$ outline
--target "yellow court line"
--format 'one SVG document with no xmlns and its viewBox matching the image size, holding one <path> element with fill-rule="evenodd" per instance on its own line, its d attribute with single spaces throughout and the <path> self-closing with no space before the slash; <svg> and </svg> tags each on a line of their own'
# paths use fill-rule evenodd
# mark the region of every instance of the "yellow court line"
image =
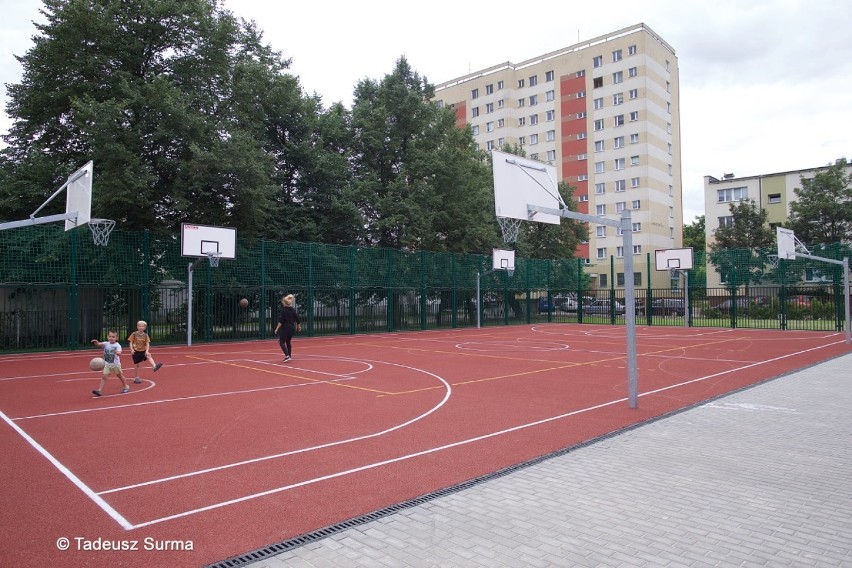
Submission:
<svg viewBox="0 0 852 568">
<path fill-rule="evenodd" d="M 388 392 L 351 385 L 334 381 L 315 379 L 289 373 L 278 372 L 273 370 L 253 367 L 245 365 L 225 361 L 221 361 L 190 355 L 187 357 L 207 362 L 221 364 L 249 370 L 262 372 L 295 379 L 310 381 L 317 383 L 325 383 L 334 386 L 342 387 L 385 395 L 395 394 Z"/>
</svg>

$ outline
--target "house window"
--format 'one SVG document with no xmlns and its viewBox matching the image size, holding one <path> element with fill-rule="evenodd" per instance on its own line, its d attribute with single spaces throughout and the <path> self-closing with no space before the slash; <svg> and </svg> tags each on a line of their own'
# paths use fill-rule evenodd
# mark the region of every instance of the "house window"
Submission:
<svg viewBox="0 0 852 568">
<path fill-rule="evenodd" d="M 625 168 L 625 159 L 623 158 L 618 158 L 614 160 L 614 169 L 617 170 L 621 170 Z"/>
<path fill-rule="evenodd" d="M 488 132 L 492 132 L 494 128 L 494 122 L 492 121 L 486 123 L 486 131 Z"/>
<path fill-rule="evenodd" d="M 629 113 L 630 121 L 638 121 L 639 119 L 639 112 L 637 111 L 633 111 Z"/>
<path fill-rule="evenodd" d="M 604 273 L 600 274 L 599 275 L 599 287 L 602 288 L 606 288 L 608 285 L 608 274 Z"/>
<path fill-rule="evenodd" d="M 486 148 L 489 152 L 490 151 L 494 149 L 494 143 L 492 140 L 488 140 L 486 144 Z"/>
<path fill-rule="evenodd" d="M 598 216 L 602 216 L 606 215 L 606 204 L 601 204 L 596 206 L 596 213 Z"/>
<path fill-rule="evenodd" d="M 594 56 L 593 59 L 593 67 L 597 68 L 598 67 L 602 66 L 602 56 L 598 55 L 600 56 Z"/>
<path fill-rule="evenodd" d="M 556 159 L 556 154 L 555 150 L 548 150 L 547 153 L 547 159 L 550 163 Z"/>
<path fill-rule="evenodd" d="M 479 93 L 478 89 L 473 89 L 471 92 L 471 99 L 477 99 L 479 95 Z"/>
<path fill-rule="evenodd" d="M 526 117 L 519 117 L 518 120 L 518 125 L 519 127 L 527 125 L 526 124 Z"/>
<path fill-rule="evenodd" d="M 580 70 L 575 73 L 577 78 L 585 77 L 585 70 Z"/>
<path fill-rule="evenodd" d="M 630 160 L 632 166 L 636 166 L 640 164 L 640 158 L 637 154 L 636 156 L 631 156 Z"/>
<path fill-rule="evenodd" d="M 472 110 L 472 117 L 475 118 L 479 116 L 479 107 L 473 107 Z"/>
<path fill-rule="evenodd" d="M 529 78 L 529 86 L 532 87 L 536 86 L 537 84 L 537 76 L 535 75 L 530 77 Z"/>
<path fill-rule="evenodd" d="M 632 209 L 634 210 L 638 210 L 641 208 L 640 205 L 640 200 L 633 200 L 632 203 Z"/>
<path fill-rule="evenodd" d="M 597 248 L 597 258 L 600 259 L 606 259 L 607 257 L 607 251 L 606 247 L 600 247 L 602 248 Z"/>
<path fill-rule="evenodd" d="M 505 119 L 501 118 L 497 120 L 497 127 L 500 128 L 504 127 L 505 125 Z"/>
<path fill-rule="evenodd" d="M 523 88 L 525 85 L 525 80 L 523 79 L 519 79 L 518 82 L 518 88 Z"/>
<path fill-rule="evenodd" d="M 638 74 L 638 68 L 636 67 L 630 67 L 628 71 L 628 76 L 632 78 L 632 77 L 636 77 Z"/>
<path fill-rule="evenodd" d="M 615 191 L 618 192 L 622 192 L 626 191 L 626 184 L 625 180 L 621 179 L 622 180 L 616 180 L 615 183 Z"/>
<path fill-rule="evenodd" d="M 555 111 L 553 110 L 549 110 L 547 111 L 546 112 L 546 121 L 551 121 L 555 120 Z"/>
<path fill-rule="evenodd" d="M 615 62 L 620 61 L 622 58 L 622 50 L 619 49 L 612 52 L 612 61 Z"/>
<path fill-rule="evenodd" d="M 479 135 L 480 128 L 479 125 L 474 125 L 472 128 L 473 135 L 475 136 Z"/>
<path fill-rule="evenodd" d="M 733 226 L 733 217 L 732 215 L 730 216 L 726 216 L 718 217 L 718 224 L 720 228 L 725 227 L 729 227 Z"/>
<path fill-rule="evenodd" d="M 586 97 L 586 93 L 585 91 L 581 91 L 577 93 L 577 98 L 584 98 Z"/>
<path fill-rule="evenodd" d="M 578 197 L 578 201 L 581 202 L 588 202 L 588 195 L 581 195 Z"/>
<path fill-rule="evenodd" d="M 596 228 L 596 236 L 599 237 L 605 237 L 606 235 L 606 226 L 602 225 L 598 225 Z"/>
<path fill-rule="evenodd" d="M 505 143 L 505 139 L 503 138 L 498 138 L 498 145 L 499 147 L 503 147 Z"/>
<path fill-rule="evenodd" d="M 770 204 L 774 204 L 781 203 L 781 195 L 782 194 L 779 193 L 775 194 L 769 194 L 768 197 L 768 203 Z"/>
<path fill-rule="evenodd" d="M 634 286 L 642 286 L 642 273 L 640 272 L 634 272 Z M 640 247 L 639 245 L 640 251 L 639 253 L 635 252 L 635 246 L 634 249 L 634 254 L 641 254 L 641 245 Z"/>
<path fill-rule="evenodd" d="M 555 97 L 555 92 L 554 90 L 550 90 L 546 92 L 546 101 L 554 101 Z"/>
<path fill-rule="evenodd" d="M 640 178 L 638 177 L 635 177 L 631 178 L 631 186 L 632 188 L 636 188 L 640 187 Z"/>
<path fill-rule="evenodd" d="M 524 146 L 526 143 L 526 137 L 522 136 L 518 138 L 518 142 L 520 146 Z"/>
<path fill-rule="evenodd" d="M 603 78 L 601 77 L 597 77 L 593 79 L 593 88 L 601 88 L 603 85 Z"/>
<path fill-rule="evenodd" d="M 498 109 L 500 109 L 504 108 L 504 99 L 500 99 L 499 101 L 498 99 L 497 105 Z"/>
<path fill-rule="evenodd" d="M 623 246 L 617 246 L 616 249 L 616 257 L 619 258 L 623 258 L 624 254 L 624 250 Z M 619 284 L 619 285 L 623 285 L 623 282 Z"/>
<path fill-rule="evenodd" d="M 613 119 L 613 123 L 615 127 L 622 126 L 624 123 L 624 116 L 623 114 L 621 115 L 616 115 Z"/>
<path fill-rule="evenodd" d="M 504 83 L 502 80 L 497 82 L 497 88 L 498 90 L 502 90 L 504 87 Z"/>
<path fill-rule="evenodd" d="M 585 111 L 581 111 L 577 113 L 576 118 L 578 119 L 582 119 L 586 118 L 587 115 Z M 555 111 L 549 111 L 548 112 L 552 113 Z"/>
<path fill-rule="evenodd" d="M 641 223 L 639 222 L 635 222 L 637 223 L 632 223 L 632 230 L 634 233 L 639 232 L 641 232 Z"/>
<path fill-rule="evenodd" d="M 596 140 L 594 144 L 595 152 L 600 152 L 604 151 L 605 147 L 604 142 L 603 140 Z"/>
<path fill-rule="evenodd" d="M 621 201 L 623 202 L 616 202 L 616 213 L 620 213 L 625 210 L 626 206 L 626 202 Z"/>
<path fill-rule="evenodd" d="M 638 89 L 633 89 L 629 90 L 629 99 L 633 100 L 638 98 Z"/>
<path fill-rule="evenodd" d="M 530 144 L 533 145 L 537 144 L 538 142 L 538 134 L 532 134 L 530 137 Z"/>
<path fill-rule="evenodd" d="M 619 105 L 623 103 L 623 93 L 618 93 L 613 95 L 613 105 Z"/>
<path fill-rule="evenodd" d="M 548 130 L 546 133 L 546 140 L 549 141 L 554 141 L 555 139 L 555 130 Z"/>
<path fill-rule="evenodd" d="M 588 175 L 586 174 L 579 174 L 577 178 L 578 181 L 588 181 Z M 552 151 L 553 154 L 553 158 L 551 159 L 555 159 L 555 150 L 551 151 L 547 151 L 549 156 Z M 586 202 L 588 200 L 588 196 L 582 196 L 586 198 Z"/>
<path fill-rule="evenodd" d="M 616 149 L 625 147 L 624 146 L 624 136 L 614 137 L 614 146 Z"/>
<path fill-rule="evenodd" d="M 526 99 L 522 98 L 521 97 L 518 101 L 518 108 L 525 107 Z"/>
<path fill-rule="evenodd" d="M 485 93 L 486 95 L 490 95 L 493 94 L 494 89 L 493 88 L 493 84 L 487 84 L 485 88 Z"/>
<path fill-rule="evenodd" d="M 602 119 L 596 119 L 594 122 L 594 130 L 596 131 L 600 131 L 604 129 L 604 120 Z"/>
<path fill-rule="evenodd" d="M 718 202 L 720 203 L 725 202 L 742 201 L 748 199 L 748 187 L 737 187 L 735 188 L 730 188 L 717 190 Z"/>
<path fill-rule="evenodd" d="M 486 106 L 486 113 L 493 113 L 494 111 L 494 104 L 492 103 L 487 103 Z"/>
<path fill-rule="evenodd" d="M 582 154 L 577 154 L 577 159 L 580 160 L 586 160 L 587 158 L 587 154 L 585 153 L 580 153 Z"/>
<path fill-rule="evenodd" d="M 537 105 L 537 100 L 538 96 L 537 95 L 533 95 L 529 97 L 529 105 L 532 106 Z"/>
<path fill-rule="evenodd" d="M 596 183 L 595 186 L 595 194 L 601 195 L 600 194 L 605 194 L 605 183 Z"/>
<path fill-rule="evenodd" d="M 623 74 L 622 70 L 617 72 L 613 73 L 612 78 L 613 76 L 613 84 L 618 84 L 623 82 Z"/>
<path fill-rule="evenodd" d="M 546 71 L 545 74 L 545 78 L 546 82 L 552 82 L 554 79 L 554 71 L 550 70 L 552 71 Z"/>
<path fill-rule="evenodd" d="M 603 102 L 603 98 L 595 98 L 593 102 L 594 109 L 597 110 L 602 109 L 604 106 Z"/>
<path fill-rule="evenodd" d="M 598 161 L 600 162 L 595 162 L 595 172 L 598 173 L 603 173 L 605 170 L 604 162 L 602 161 Z"/>
<path fill-rule="evenodd" d="M 577 138 L 578 140 L 585 139 L 587 138 L 587 134 L 586 132 L 582 132 L 577 134 Z"/>
<path fill-rule="evenodd" d="M 537 125 L 538 123 L 538 115 L 536 114 L 532 114 L 534 115 L 530 115 L 530 125 Z"/>
<path fill-rule="evenodd" d="M 639 134 L 637 133 L 635 133 L 630 135 L 630 143 L 633 144 L 639 143 Z"/>
<path fill-rule="evenodd" d="M 636 45 L 632 45 L 628 47 L 628 54 L 629 56 L 636 55 L 637 53 L 637 47 Z"/>
</svg>

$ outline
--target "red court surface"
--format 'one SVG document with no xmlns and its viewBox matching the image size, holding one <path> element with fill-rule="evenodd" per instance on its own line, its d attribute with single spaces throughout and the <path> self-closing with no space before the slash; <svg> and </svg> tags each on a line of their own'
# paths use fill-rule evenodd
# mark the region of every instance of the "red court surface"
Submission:
<svg viewBox="0 0 852 568">
<path fill-rule="evenodd" d="M 204 566 L 393 505 L 572 446 L 848 352 L 843 335 L 794 331 L 637 327 L 639 405 L 628 408 L 625 327 L 547 324 L 494 328 L 341 337 L 295 338 L 293 360 L 284 364 L 276 340 L 154 348 L 153 353 L 165 366 L 156 374 L 143 367 L 143 383 L 122 396 L 117 379 L 110 379 L 101 398 L 90 395 L 100 376 L 87 368 L 97 350 L 0 356 L 0 481 L 2 488 L 0 566 Z M 126 349 L 122 360 L 128 376 L 134 375 Z"/>
</svg>

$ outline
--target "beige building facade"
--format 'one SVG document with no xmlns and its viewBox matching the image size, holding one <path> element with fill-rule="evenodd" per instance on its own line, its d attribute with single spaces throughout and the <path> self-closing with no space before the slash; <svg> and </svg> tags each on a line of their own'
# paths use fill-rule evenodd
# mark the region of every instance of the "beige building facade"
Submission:
<svg viewBox="0 0 852 568">
<path fill-rule="evenodd" d="M 519 63 L 503 63 L 436 85 L 436 102 L 455 110 L 459 125 L 469 124 L 482 150 L 497 150 L 510 145 L 521 145 L 528 157 L 556 166 L 558 177 L 576 188 L 575 195 L 580 212 L 618 220 L 624 208 L 630 209 L 633 231 L 633 251 L 623 251 L 622 237 L 614 227 L 589 224 L 589 241 L 580 246 L 576 255 L 585 260 L 598 288 L 624 287 L 623 255 L 634 255 L 634 282 L 637 286 L 670 287 L 670 274 L 653 269 L 654 251 L 682 247 L 682 200 L 678 64 L 674 49 L 646 25 L 640 24 Z"/>
</svg>

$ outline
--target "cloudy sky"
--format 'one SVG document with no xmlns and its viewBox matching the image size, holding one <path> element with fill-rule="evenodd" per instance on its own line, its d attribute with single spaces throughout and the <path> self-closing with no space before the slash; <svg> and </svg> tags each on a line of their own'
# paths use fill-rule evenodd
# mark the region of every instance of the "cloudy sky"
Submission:
<svg viewBox="0 0 852 568">
<path fill-rule="evenodd" d="M 506 1 L 464 3 L 444 0 L 412 4 L 395 0 L 289 2 L 281 0 L 224 0 L 223 6 L 240 17 L 257 22 L 267 42 L 292 60 L 291 70 L 307 92 L 321 95 L 326 105 L 339 100 L 350 106 L 354 87 L 361 78 L 378 79 L 391 72 L 397 59 L 403 54 L 415 70 L 435 84 L 506 61 L 519 62 L 644 21 L 675 49 L 680 69 L 684 220 L 687 224 L 703 212 L 703 176 L 730 173 L 741 176 L 787 171 L 825 165 L 841 157 L 852 159 L 852 11 L 829 0 L 718 0 L 712 3 L 689 0 L 611 0 L 607 2 L 548 2 L 546 12 L 524 10 L 537 5 Z M 26 54 L 35 30 L 31 21 L 40 19 L 41 0 L 0 0 L 0 84 L 20 82 L 21 68 L 13 56 Z M 7 132 L 10 125 L 3 103 L 0 132 Z"/>
</svg>

